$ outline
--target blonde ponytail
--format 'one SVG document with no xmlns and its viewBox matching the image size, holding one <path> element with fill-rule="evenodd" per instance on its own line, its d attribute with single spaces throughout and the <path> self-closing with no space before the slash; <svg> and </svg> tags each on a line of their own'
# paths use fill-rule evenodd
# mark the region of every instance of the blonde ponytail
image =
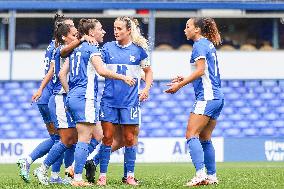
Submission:
<svg viewBox="0 0 284 189">
<path fill-rule="evenodd" d="M 139 29 L 139 24 L 138 26 L 132 18 L 131 23 L 131 38 L 134 44 L 136 44 L 136 45 L 141 47 L 145 50 L 148 51 L 149 49 L 148 41 L 145 37 L 141 35 L 141 33 Z M 136 21 L 137 23 L 137 20 Z"/>
</svg>

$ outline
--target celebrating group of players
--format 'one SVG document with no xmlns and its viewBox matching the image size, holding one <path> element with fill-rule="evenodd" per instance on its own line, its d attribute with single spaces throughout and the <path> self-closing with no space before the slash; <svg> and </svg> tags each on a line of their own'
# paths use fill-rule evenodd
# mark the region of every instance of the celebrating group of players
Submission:
<svg viewBox="0 0 284 189">
<path fill-rule="evenodd" d="M 123 16 L 115 19 L 114 24 L 114 33 L 115 41 L 105 43 L 101 49 L 98 45 L 103 42 L 105 33 L 100 22 L 96 19 L 81 19 L 77 29 L 71 19 L 56 14 L 54 28 L 54 38 L 48 47 L 45 54 L 46 74 L 37 92 L 33 95 L 32 100 L 36 101 L 41 114 L 47 127 L 50 137 L 38 145 L 31 154 L 18 160 L 18 165 L 20 169 L 20 175 L 24 181 L 29 182 L 30 165 L 37 159 L 47 154 L 41 166 L 34 170 L 34 175 L 40 183 L 47 185 L 51 183 L 64 183 L 76 186 L 91 186 L 94 181 L 95 166 L 100 165 L 100 174 L 96 184 L 100 186 L 107 185 L 107 171 L 111 152 L 124 146 L 124 174 L 122 181 L 127 184 L 135 186 L 139 183 L 134 174 L 137 141 L 141 119 L 140 103 L 148 98 L 153 79 L 153 73 L 148 58 L 148 42 L 141 34 L 138 21 L 132 18 Z M 205 18 L 188 19 L 185 30 L 186 38 L 194 41 L 192 56 L 190 62 L 194 71 L 187 77 L 179 76 L 172 81 L 165 93 L 174 93 L 192 81 L 196 96 L 196 101 L 189 119 L 186 135 L 191 157 L 196 169 L 196 175 L 186 186 L 191 186 L 218 183 L 215 165 L 215 152 L 211 140 L 211 135 L 224 103 L 220 82 L 220 77 L 215 46 L 220 43 L 220 36 L 216 25 L 213 19 Z M 105 77 L 103 93 L 99 107 L 97 107 L 98 75 Z M 58 174 L 64 158 L 66 176 L 63 180 Z M 99 153 L 89 160 L 86 159 L 100 143 Z M 146 86 L 140 90 L 140 81 L 142 75 Z M 88 182 L 83 180 L 82 175 L 84 166 L 86 170 L 86 177 Z M 51 178 L 48 177 L 48 170 L 52 165 Z"/>
</svg>

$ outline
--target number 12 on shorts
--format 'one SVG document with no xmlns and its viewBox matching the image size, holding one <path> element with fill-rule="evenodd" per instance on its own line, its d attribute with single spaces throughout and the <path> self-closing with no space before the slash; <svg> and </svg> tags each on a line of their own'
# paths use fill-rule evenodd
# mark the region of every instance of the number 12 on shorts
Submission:
<svg viewBox="0 0 284 189">
<path fill-rule="evenodd" d="M 138 117 L 139 113 L 139 108 L 137 107 L 133 107 L 135 108 L 131 108 L 131 119 L 134 119 Z"/>
</svg>

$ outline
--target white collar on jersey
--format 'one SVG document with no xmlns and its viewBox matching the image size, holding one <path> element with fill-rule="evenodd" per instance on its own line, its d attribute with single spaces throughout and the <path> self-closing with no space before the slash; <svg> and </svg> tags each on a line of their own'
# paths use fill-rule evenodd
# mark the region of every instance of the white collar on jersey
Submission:
<svg viewBox="0 0 284 189">
<path fill-rule="evenodd" d="M 121 45 L 117 42 L 119 41 L 116 41 L 116 45 L 119 47 L 124 48 L 129 47 L 132 43 L 132 42 L 131 40 L 128 44 L 124 45 Z"/>
</svg>

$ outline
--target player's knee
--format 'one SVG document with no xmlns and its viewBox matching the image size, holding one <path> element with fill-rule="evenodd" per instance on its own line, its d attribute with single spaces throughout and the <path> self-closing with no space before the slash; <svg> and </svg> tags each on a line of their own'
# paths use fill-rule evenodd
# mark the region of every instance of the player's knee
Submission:
<svg viewBox="0 0 284 189">
<path fill-rule="evenodd" d="M 191 132 L 192 131 L 187 131 L 186 134 L 186 139 L 188 139 L 194 137 L 199 137 L 199 133 Z"/>
<path fill-rule="evenodd" d="M 103 144 L 105 144 L 107 146 L 111 146 L 113 142 L 113 138 L 111 138 L 103 137 L 102 142 L 103 140 Z"/>
<path fill-rule="evenodd" d="M 125 138 L 124 142 L 125 140 L 125 146 L 133 146 L 135 143 L 135 138 L 133 134 L 127 134 L 124 136 Z"/>
</svg>

